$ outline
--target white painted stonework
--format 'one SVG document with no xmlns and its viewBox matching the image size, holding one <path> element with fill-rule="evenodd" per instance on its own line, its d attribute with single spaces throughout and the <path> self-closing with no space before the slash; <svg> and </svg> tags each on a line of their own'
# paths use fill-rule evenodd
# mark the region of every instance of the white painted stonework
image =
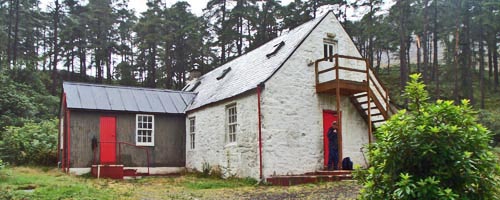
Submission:
<svg viewBox="0 0 500 200">
<path fill-rule="evenodd" d="M 263 174 L 265 178 L 274 175 L 300 174 L 322 170 L 324 161 L 323 136 L 323 110 L 335 110 L 336 99 L 334 94 L 317 94 L 315 88 L 315 73 L 314 65 L 307 65 L 312 61 L 323 57 L 323 38 L 327 37 L 327 33 L 335 33 L 338 44 L 338 54 L 361 57 L 351 40 L 331 12 L 319 24 L 283 65 L 265 84 L 261 99 L 261 109 L 263 153 Z M 259 178 L 258 126 L 257 105 L 257 96 L 255 91 L 251 91 L 246 94 L 237 96 L 229 100 L 207 105 L 188 112 L 186 119 L 186 168 L 191 169 L 202 170 L 203 163 L 222 167 L 228 174 L 243 177 Z M 354 164 L 365 166 L 365 160 L 360 150 L 368 141 L 368 127 L 366 123 L 346 96 L 342 96 L 341 100 L 343 149 L 343 157 L 350 157 Z M 226 106 L 236 102 L 238 115 L 237 143 L 228 143 L 227 128 Z M 189 122 L 190 117 L 196 117 L 196 149 L 190 149 Z M 350 74 L 342 75 L 353 80 L 366 80 L 366 74 Z M 341 61 L 343 68 L 352 65 L 361 69 L 361 64 Z M 294 48 L 286 45 L 282 48 Z"/>
<path fill-rule="evenodd" d="M 189 169 L 195 169 L 201 172 L 203 163 L 207 163 L 213 167 L 220 167 L 226 176 L 250 177 L 259 178 L 258 147 L 258 126 L 257 103 L 257 97 L 255 93 L 251 93 L 253 94 L 241 96 L 232 100 L 220 102 L 216 105 L 210 106 L 188 113 L 186 123 L 186 139 L 186 167 Z M 236 103 L 237 109 L 237 121 L 238 123 L 236 137 L 236 142 L 230 143 L 227 132 L 227 123 L 226 106 Z M 189 118 L 194 117 L 196 126 L 195 133 L 195 149 L 191 149 L 190 145 L 189 128 Z"/>
</svg>

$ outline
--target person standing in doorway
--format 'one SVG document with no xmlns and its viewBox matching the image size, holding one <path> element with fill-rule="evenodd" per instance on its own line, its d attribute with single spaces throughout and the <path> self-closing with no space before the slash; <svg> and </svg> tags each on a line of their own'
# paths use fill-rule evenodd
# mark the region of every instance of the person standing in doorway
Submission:
<svg viewBox="0 0 500 200">
<path fill-rule="evenodd" d="M 330 128 L 329 129 L 327 134 L 329 145 L 328 167 L 328 170 L 337 170 L 338 168 L 338 159 L 339 161 L 338 154 L 338 128 L 337 121 L 333 121 Z"/>
</svg>

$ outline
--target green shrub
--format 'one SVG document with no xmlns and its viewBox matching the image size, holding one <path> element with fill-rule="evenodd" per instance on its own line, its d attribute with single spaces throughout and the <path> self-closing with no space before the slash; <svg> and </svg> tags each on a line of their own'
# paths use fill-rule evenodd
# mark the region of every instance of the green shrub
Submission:
<svg viewBox="0 0 500 200">
<path fill-rule="evenodd" d="M 0 72 L 0 131 L 4 131 L 7 126 L 21 126 L 26 122 L 33 121 L 38 122 L 51 119 L 56 116 L 59 108 L 59 98 L 48 94 L 40 79 L 42 73 L 25 69 L 15 69 Z"/>
<path fill-rule="evenodd" d="M 57 126 L 57 120 L 53 119 L 36 123 L 30 122 L 26 123 L 21 127 L 7 127 L 2 136 L 2 140 L 0 140 L 0 155 L 4 155 L 3 159 L 8 162 L 15 165 L 30 164 L 50 165 L 55 164 L 56 160 L 57 146 L 57 135 L 58 131 Z"/>
<path fill-rule="evenodd" d="M 395 115 L 376 131 L 377 142 L 369 147 L 369 158 L 371 167 L 364 171 L 357 174 L 358 179 L 364 186 L 361 192 L 361 199 L 499 199 L 500 168 L 498 164 L 498 159 L 492 152 L 492 148 L 488 145 L 491 139 L 491 132 L 477 122 L 476 117 L 467 100 L 462 101 L 461 105 L 454 105 L 452 101 L 445 101 L 439 100 L 434 103 L 427 103 L 428 97 L 424 84 L 418 81 L 421 75 L 412 75 L 405 92 L 409 102 L 409 110 L 403 110 Z"/>
</svg>

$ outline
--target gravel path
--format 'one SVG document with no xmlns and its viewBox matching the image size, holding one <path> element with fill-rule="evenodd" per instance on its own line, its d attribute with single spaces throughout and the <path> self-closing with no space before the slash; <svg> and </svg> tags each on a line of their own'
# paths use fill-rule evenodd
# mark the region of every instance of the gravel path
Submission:
<svg viewBox="0 0 500 200">
<path fill-rule="evenodd" d="M 212 199 L 216 200 L 223 199 L 235 199 L 239 200 L 254 199 L 264 200 L 299 199 L 313 200 L 322 199 L 356 199 L 361 187 L 354 181 L 343 181 L 339 182 L 302 185 L 288 187 L 274 186 L 264 186 L 228 189 L 219 189 L 213 190 L 213 189 L 193 191 L 167 191 L 162 195 L 157 196 L 153 194 L 145 195 L 142 199 L 146 200 L 167 199 Z"/>
</svg>

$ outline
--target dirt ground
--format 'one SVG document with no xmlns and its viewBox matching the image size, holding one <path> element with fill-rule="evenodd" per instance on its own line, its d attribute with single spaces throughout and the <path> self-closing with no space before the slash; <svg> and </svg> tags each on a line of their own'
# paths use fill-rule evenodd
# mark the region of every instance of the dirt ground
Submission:
<svg viewBox="0 0 500 200">
<path fill-rule="evenodd" d="M 123 192 L 123 181 L 118 188 L 111 186 L 117 192 L 123 194 L 122 198 L 138 199 L 145 200 L 170 199 L 249 199 L 269 199 L 267 200 L 289 199 L 356 199 L 361 188 L 356 181 L 347 181 L 300 185 L 287 187 L 277 186 L 247 186 L 223 188 L 195 189 L 187 187 L 182 182 L 189 181 L 182 177 L 173 180 L 179 183 L 167 184 L 163 178 L 149 178 L 141 184 L 133 183 L 125 183 L 130 188 Z"/>
</svg>

